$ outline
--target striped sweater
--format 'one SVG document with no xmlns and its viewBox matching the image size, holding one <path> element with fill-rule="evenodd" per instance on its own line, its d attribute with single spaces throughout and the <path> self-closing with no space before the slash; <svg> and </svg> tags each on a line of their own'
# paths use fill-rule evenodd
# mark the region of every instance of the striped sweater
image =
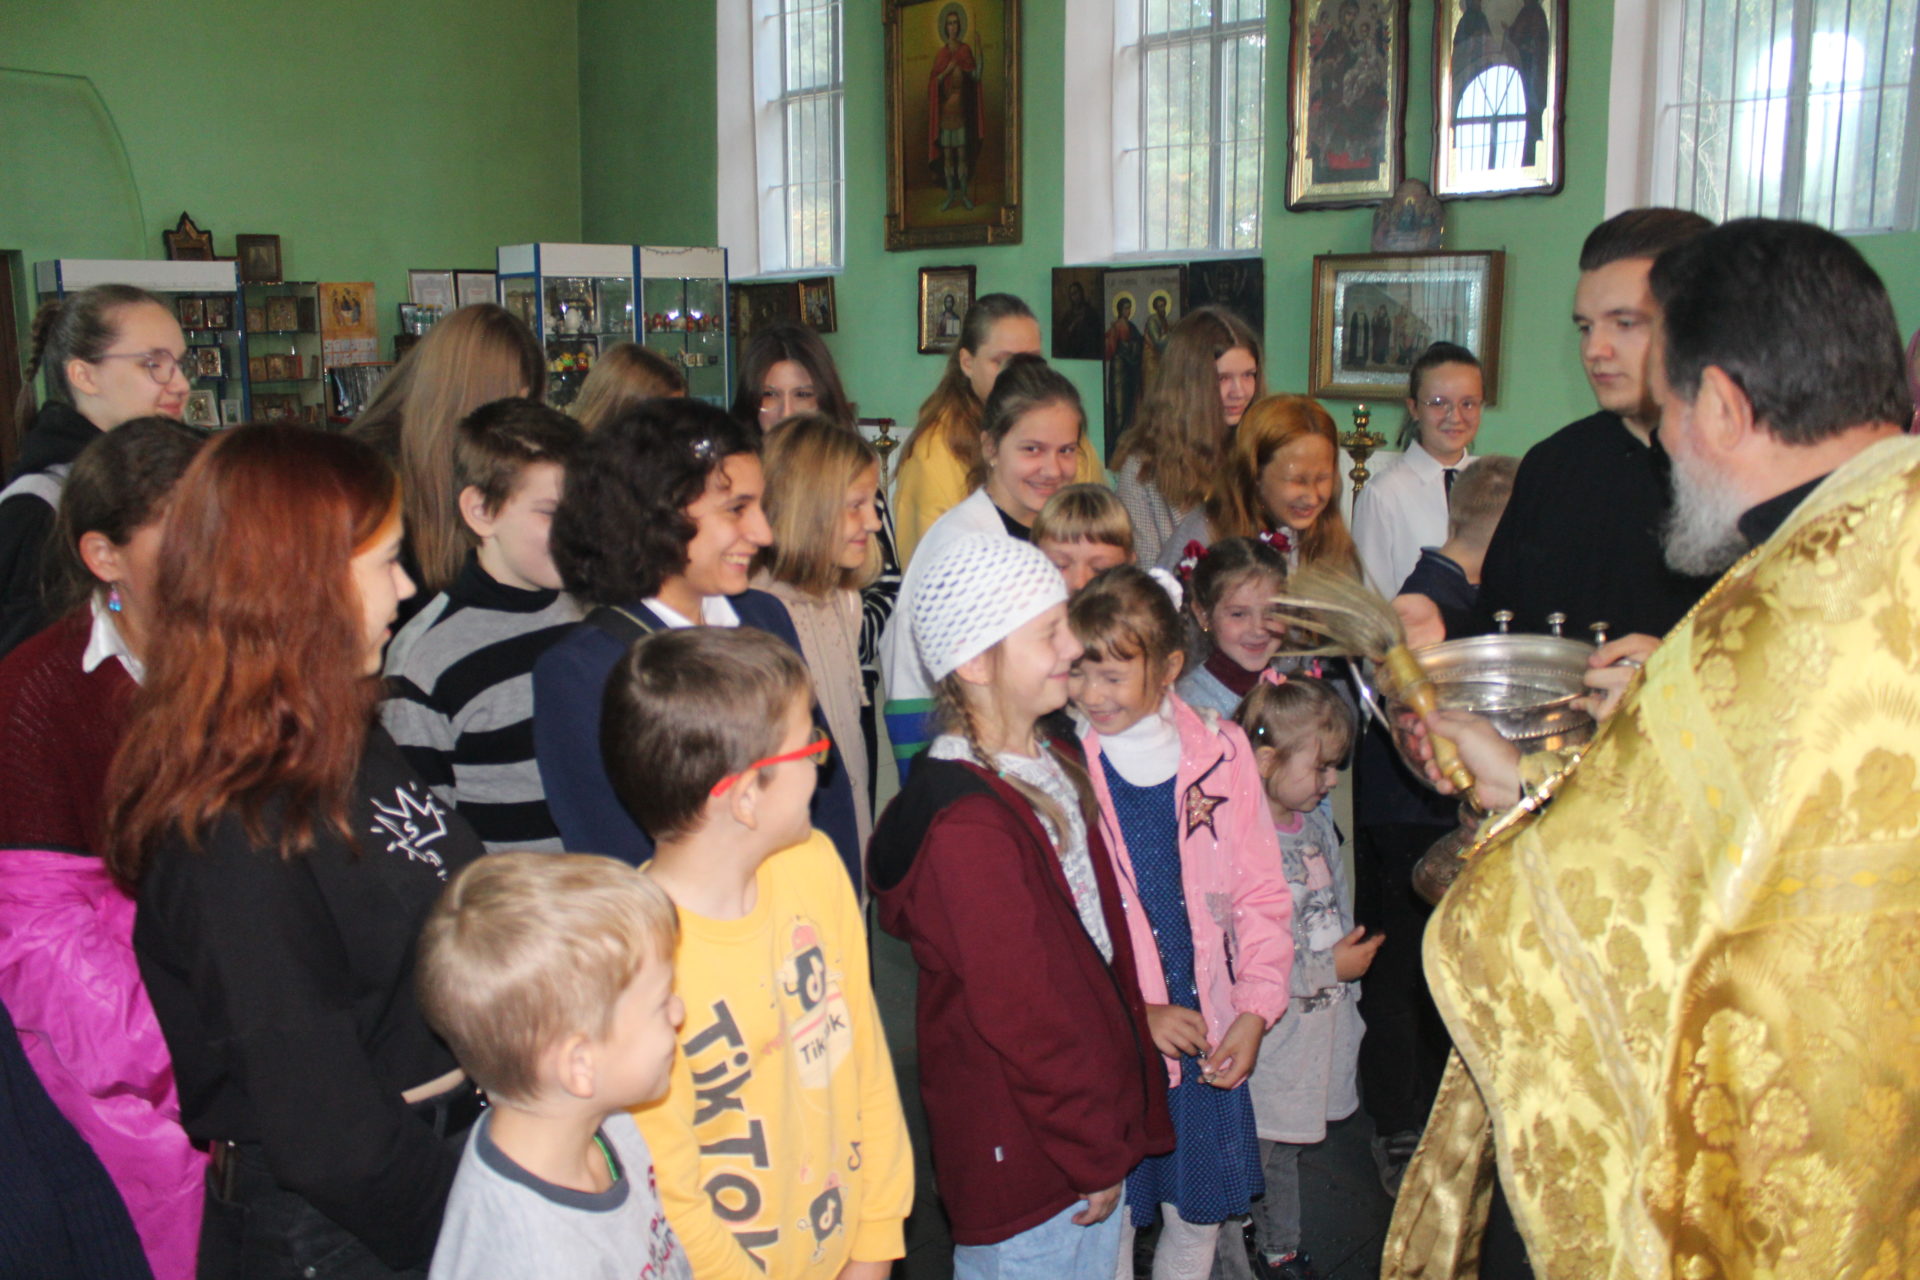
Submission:
<svg viewBox="0 0 1920 1280">
<path fill-rule="evenodd" d="M 451 587 L 432 599 L 396 636 L 387 655 L 388 696 L 382 707 L 383 722 L 409 762 L 439 797 L 451 804 L 471 823 L 490 853 L 506 850 L 560 851 L 563 846 L 547 804 L 534 752 L 532 670 L 538 659 L 582 614 L 572 598 L 553 590 L 525 590 L 500 584 L 470 558 Z"/>
</svg>

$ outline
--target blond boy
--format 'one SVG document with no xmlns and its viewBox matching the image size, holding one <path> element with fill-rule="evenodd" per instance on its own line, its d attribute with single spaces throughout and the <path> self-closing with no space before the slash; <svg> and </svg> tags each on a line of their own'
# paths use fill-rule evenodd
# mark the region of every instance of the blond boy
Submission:
<svg viewBox="0 0 1920 1280">
<path fill-rule="evenodd" d="M 627 1109 L 660 1097 L 667 1090 L 683 1009 L 672 988 L 677 927 L 673 906 L 653 882 L 626 865 L 593 855 L 507 853 L 474 862 L 449 885 L 422 930 L 419 984 L 424 1013 L 492 1104 L 470 1134 L 452 1189 L 430 1273 L 431 1280 L 557 1276 L 687 1280 L 689 1264 L 660 1207 L 650 1151 Z"/>
<path fill-rule="evenodd" d="M 1030 528 L 1030 539 L 1063 574 L 1070 595 L 1076 593 L 1104 569 L 1135 562 L 1135 541 L 1130 517 L 1117 496 L 1103 484 L 1083 483 L 1064 487 L 1049 499 Z"/>
</svg>

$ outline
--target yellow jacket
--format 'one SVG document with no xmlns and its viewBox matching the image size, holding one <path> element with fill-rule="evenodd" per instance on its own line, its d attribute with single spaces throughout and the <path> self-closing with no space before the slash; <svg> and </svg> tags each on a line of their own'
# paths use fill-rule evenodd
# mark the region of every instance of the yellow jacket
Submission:
<svg viewBox="0 0 1920 1280">
<path fill-rule="evenodd" d="M 1381 1274 L 1429 1278 L 1473 1274 L 1495 1163 L 1540 1277 L 1892 1277 L 1920 1274 L 1920 439 L 1876 443 L 1833 473 L 1765 544 L 1733 568 L 1663 642 L 1626 705 L 1606 726 L 1542 815 L 1473 860 L 1435 914 L 1426 938 L 1427 973 L 1458 1050 L 1398 1202 Z"/>
<path fill-rule="evenodd" d="M 930 427 L 898 469 L 893 504 L 896 546 L 903 570 L 920 540 L 937 519 L 971 493 L 967 470 L 938 430 Z M 1105 482 L 1106 477 L 1090 439 L 1083 438 L 1074 482 Z"/>
</svg>

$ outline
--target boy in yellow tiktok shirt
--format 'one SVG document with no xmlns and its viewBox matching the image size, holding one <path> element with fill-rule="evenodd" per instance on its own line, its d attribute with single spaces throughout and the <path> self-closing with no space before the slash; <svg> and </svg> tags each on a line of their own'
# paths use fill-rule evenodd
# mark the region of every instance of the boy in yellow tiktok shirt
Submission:
<svg viewBox="0 0 1920 1280">
<path fill-rule="evenodd" d="M 912 1199 L 911 1155 L 898 1093 L 872 996 L 861 911 L 833 844 L 809 825 L 808 805 L 827 744 L 811 718 L 812 689 L 796 652 L 772 635 L 749 629 L 696 628 L 658 633 L 639 642 L 610 677 L 603 735 L 610 776 L 624 803 L 657 843 L 648 871 L 675 902 L 681 923 L 675 987 L 686 1009 L 667 1097 L 635 1114 L 656 1162 L 661 1202 L 699 1280 L 881 1280 L 904 1252 L 903 1223 Z"/>
</svg>

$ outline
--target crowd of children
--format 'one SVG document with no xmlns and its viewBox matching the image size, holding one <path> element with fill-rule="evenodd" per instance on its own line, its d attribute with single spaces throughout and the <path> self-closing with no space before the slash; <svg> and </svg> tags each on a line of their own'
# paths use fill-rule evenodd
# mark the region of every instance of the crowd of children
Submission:
<svg viewBox="0 0 1920 1280">
<path fill-rule="evenodd" d="M 20 493 L 58 515 L 0 507 L 0 533 L 50 524 L 62 588 L 49 626 L 0 664 L 11 802 L 1 820 L 0 946 L 56 931 L 106 956 L 88 971 L 129 1029 L 114 1044 L 35 1056 L 56 1102 L 101 1153 L 157 1275 L 806 1277 L 879 1280 L 904 1253 L 914 1158 L 869 970 L 868 916 L 910 948 L 918 979 L 913 1040 L 938 1192 L 963 1278 L 1126 1277 L 1150 1228 L 1155 1280 L 1206 1276 L 1250 1239 L 1262 1279 L 1305 1280 L 1300 1156 L 1358 1106 L 1359 983 L 1386 937 L 1359 927 L 1328 795 L 1361 730 L 1332 676 L 1287 660 L 1273 599 L 1301 563 L 1360 564 L 1340 514 L 1331 417 L 1311 399 L 1262 395 L 1257 340 L 1216 308 L 1190 318 L 1116 496 L 1098 477 L 1075 387 L 1037 355 L 1032 313 L 1005 294 L 980 299 L 906 459 L 902 582 L 880 466 L 817 336 L 781 329 L 755 339 L 733 414 L 694 400 L 642 350 L 597 366 L 574 417 L 539 403 L 543 373 L 515 319 L 495 306 L 459 310 L 414 350 L 352 435 L 281 425 L 236 427 L 206 445 L 166 420 L 181 340 L 137 293 L 105 291 L 66 304 L 97 313 L 51 354 L 66 380 L 49 428 L 98 437 Z M 1512 468 L 1483 458 L 1451 492 L 1455 524 L 1417 572 L 1455 571 L 1469 589 Z M 0 973 L 0 1000 L 37 1030 L 71 982 L 27 957 Z M 149 344 L 148 366 L 119 392 L 89 373 L 117 340 Z M 65 916 L 9 895 L 23 883 L 76 870 Z M 144 1101 L 115 1120 L 101 1088 L 131 1081 Z M 1181 442 L 1225 468 L 1204 494 Z"/>
</svg>

